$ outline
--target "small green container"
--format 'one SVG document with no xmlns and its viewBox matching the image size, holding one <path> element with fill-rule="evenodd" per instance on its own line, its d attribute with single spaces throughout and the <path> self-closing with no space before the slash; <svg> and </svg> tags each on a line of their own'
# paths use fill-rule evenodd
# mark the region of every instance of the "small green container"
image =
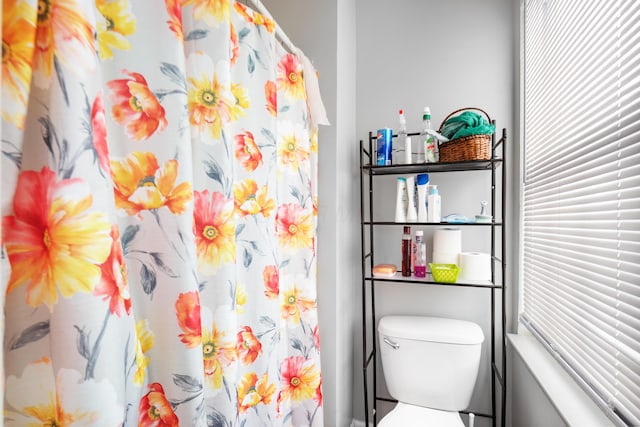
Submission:
<svg viewBox="0 0 640 427">
<path fill-rule="evenodd" d="M 438 264 L 430 263 L 429 265 L 434 281 L 438 282 L 447 283 L 456 283 L 459 271 L 459 267 L 455 264 Z"/>
</svg>

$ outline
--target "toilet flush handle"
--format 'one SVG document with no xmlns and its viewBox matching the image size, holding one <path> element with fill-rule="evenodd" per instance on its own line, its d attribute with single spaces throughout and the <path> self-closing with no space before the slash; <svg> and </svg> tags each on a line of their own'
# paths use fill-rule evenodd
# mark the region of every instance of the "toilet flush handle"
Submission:
<svg viewBox="0 0 640 427">
<path fill-rule="evenodd" d="M 400 346 L 399 344 L 392 341 L 387 337 L 385 336 L 383 339 L 385 343 L 392 347 L 393 348 L 397 350 Z"/>
</svg>

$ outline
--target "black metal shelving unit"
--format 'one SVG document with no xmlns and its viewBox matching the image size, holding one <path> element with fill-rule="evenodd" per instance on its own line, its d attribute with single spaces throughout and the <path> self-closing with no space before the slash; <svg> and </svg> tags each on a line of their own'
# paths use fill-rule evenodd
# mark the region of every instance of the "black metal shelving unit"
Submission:
<svg viewBox="0 0 640 427">
<path fill-rule="evenodd" d="M 491 418 L 493 427 L 498 426 L 497 407 L 497 400 L 500 399 L 500 426 L 505 427 L 506 405 L 506 269 L 505 249 L 506 245 L 505 228 L 506 206 L 506 171 L 503 166 L 506 155 L 507 131 L 503 128 L 499 140 L 493 134 L 491 140 L 491 158 L 487 160 L 468 161 L 449 163 L 435 163 L 407 164 L 384 166 L 375 165 L 375 151 L 376 135 L 370 132 L 367 145 L 360 139 L 360 191 L 362 262 L 362 362 L 364 389 L 365 426 L 371 421 L 377 426 L 377 401 L 396 401 L 377 394 L 377 372 L 376 361 L 378 348 L 376 329 L 377 325 L 375 287 L 391 283 L 408 283 L 418 286 L 449 286 L 479 288 L 485 288 L 490 293 L 491 299 L 491 413 L 473 412 L 476 416 Z M 433 281 L 429 274 L 425 278 L 403 277 L 398 273 L 392 278 L 373 277 L 375 230 L 377 226 L 397 226 L 401 229 L 404 225 L 430 227 L 448 226 L 465 227 L 481 227 L 488 228 L 491 235 L 491 282 L 457 283 L 442 283 Z M 374 220 L 374 193 L 376 176 L 430 173 L 464 172 L 465 171 L 486 171 L 491 174 L 491 214 L 494 220 L 489 223 L 474 223 L 462 224 L 418 222 L 406 222 L 402 223 Z M 501 200 L 500 218 L 496 217 L 497 196 Z M 499 255 L 496 249 L 498 229 L 501 241 Z M 497 168 L 502 168 L 500 183 L 497 179 Z M 496 356 L 496 348 L 501 349 L 499 362 Z M 368 205 L 365 201 L 365 191 L 368 191 Z M 500 323 L 500 332 L 496 331 L 496 322 Z M 498 269 L 500 274 L 498 283 L 495 276 Z M 499 319 L 496 313 L 497 304 L 500 308 Z M 407 133 L 412 137 L 421 133 Z M 496 391 L 498 382 L 500 386 L 500 392 Z M 368 380 L 371 371 L 372 381 Z M 500 185 L 500 192 L 495 188 Z M 366 327 L 370 321 L 371 328 Z"/>
</svg>

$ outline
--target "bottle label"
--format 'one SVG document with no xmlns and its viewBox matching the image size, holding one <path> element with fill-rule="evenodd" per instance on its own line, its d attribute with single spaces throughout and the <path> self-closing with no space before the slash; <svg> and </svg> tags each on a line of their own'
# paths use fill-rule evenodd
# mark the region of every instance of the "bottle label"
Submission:
<svg viewBox="0 0 640 427">
<path fill-rule="evenodd" d="M 414 267 L 414 271 L 415 277 L 422 277 L 420 278 L 426 277 L 426 266 L 422 265 L 423 266 L 415 265 Z"/>
</svg>

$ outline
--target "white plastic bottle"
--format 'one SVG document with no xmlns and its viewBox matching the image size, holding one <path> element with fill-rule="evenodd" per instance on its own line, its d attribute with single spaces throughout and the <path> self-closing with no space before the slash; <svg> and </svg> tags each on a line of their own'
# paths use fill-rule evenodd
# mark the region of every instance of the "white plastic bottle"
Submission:
<svg viewBox="0 0 640 427">
<path fill-rule="evenodd" d="M 427 214 L 428 218 L 428 222 L 435 222 L 439 223 L 441 220 L 441 197 L 438 192 L 437 185 L 431 185 L 429 189 L 428 202 L 428 210 Z"/>
<path fill-rule="evenodd" d="M 421 136 L 423 140 L 424 160 L 425 163 L 434 163 L 438 162 L 437 140 L 431 132 L 431 113 L 429 107 L 425 107 L 423 113 L 423 130 Z"/>
<path fill-rule="evenodd" d="M 418 204 L 417 210 L 418 222 L 427 222 L 427 192 L 429 181 L 429 175 L 425 173 L 426 174 L 417 174 L 417 182 Z"/>
<path fill-rule="evenodd" d="M 406 222 L 415 222 L 418 220 L 415 197 L 416 193 L 415 186 L 415 177 L 413 176 L 406 177 L 407 197 L 407 201 Z"/>
<path fill-rule="evenodd" d="M 416 230 L 415 235 L 415 251 L 414 273 L 415 277 L 426 277 L 426 243 L 425 243 L 422 230 Z"/>
<path fill-rule="evenodd" d="M 405 177 L 397 177 L 397 190 L 395 212 L 395 222 L 406 222 L 407 200 L 407 183 Z"/>
</svg>

